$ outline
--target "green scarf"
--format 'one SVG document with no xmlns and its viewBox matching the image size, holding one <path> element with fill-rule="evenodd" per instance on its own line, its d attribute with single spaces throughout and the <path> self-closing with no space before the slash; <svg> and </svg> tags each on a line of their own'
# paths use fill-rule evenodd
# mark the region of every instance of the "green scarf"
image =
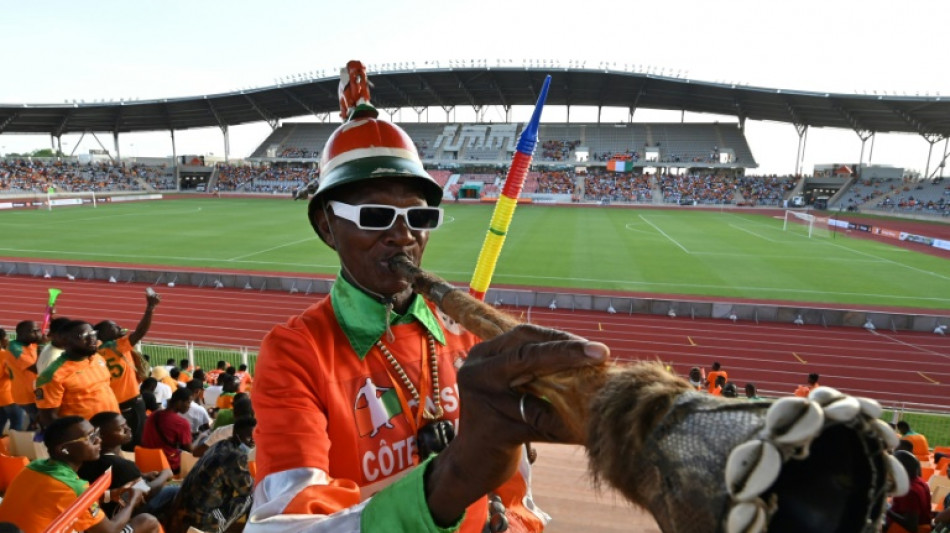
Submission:
<svg viewBox="0 0 950 533">
<path fill-rule="evenodd" d="M 78 498 L 88 487 L 90 483 L 78 477 L 77 473 L 65 463 L 50 458 L 48 459 L 40 459 L 32 461 L 26 468 L 42 474 L 47 475 L 63 483 L 73 490 Z"/>
</svg>

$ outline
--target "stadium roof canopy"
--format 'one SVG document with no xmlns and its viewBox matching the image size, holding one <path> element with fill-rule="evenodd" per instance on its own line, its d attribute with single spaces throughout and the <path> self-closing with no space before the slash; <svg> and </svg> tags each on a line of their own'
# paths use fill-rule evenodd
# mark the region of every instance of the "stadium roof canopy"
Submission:
<svg viewBox="0 0 950 533">
<path fill-rule="evenodd" d="M 760 120 L 790 123 L 800 127 L 824 127 L 850 129 L 862 134 L 899 132 L 920 134 L 934 139 L 950 137 L 950 97 L 838 94 L 766 88 L 699 81 L 649 74 L 586 68 L 466 67 L 395 70 L 369 73 L 374 104 L 382 109 L 469 106 L 496 106 L 533 105 L 545 75 L 553 76 L 548 105 L 620 107 L 671 110 L 734 116 L 739 120 Z M 119 133 L 185 129 L 216 126 L 221 127 L 264 121 L 276 126 L 278 120 L 305 115 L 332 116 L 338 114 L 338 77 L 307 80 L 230 93 L 144 101 L 52 104 L 0 104 L 0 133 L 43 133 L 55 136 L 76 132 L 108 132 Z"/>
</svg>

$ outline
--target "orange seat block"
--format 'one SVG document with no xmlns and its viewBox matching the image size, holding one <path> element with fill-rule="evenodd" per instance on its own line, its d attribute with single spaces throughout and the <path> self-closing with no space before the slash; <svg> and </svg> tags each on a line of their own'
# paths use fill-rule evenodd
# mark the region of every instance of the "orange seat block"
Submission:
<svg viewBox="0 0 950 533">
<path fill-rule="evenodd" d="M 135 448 L 135 465 L 144 473 L 156 471 L 162 471 L 166 469 L 170 469 L 170 465 L 166 456 L 162 449 L 154 448 L 148 448 L 137 446 Z"/>
<path fill-rule="evenodd" d="M 5 492 L 12 481 L 29 462 L 29 459 L 25 457 L 13 457 L 4 454 L 0 456 L 0 492 Z"/>
</svg>

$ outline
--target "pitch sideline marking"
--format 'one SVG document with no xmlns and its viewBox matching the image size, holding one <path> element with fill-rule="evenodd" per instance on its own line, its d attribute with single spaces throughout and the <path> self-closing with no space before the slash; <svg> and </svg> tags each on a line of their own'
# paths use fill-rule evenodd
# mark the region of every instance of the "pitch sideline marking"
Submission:
<svg viewBox="0 0 950 533">
<path fill-rule="evenodd" d="M 224 260 L 231 262 L 235 261 L 256 255 L 262 254 L 271 251 L 286 247 L 291 246 L 309 241 L 315 240 L 317 238 L 314 236 L 283 244 L 279 245 L 269 248 L 245 254 L 226 259 Z"/>
<path fill-rule="evenodd" d="M 665 232 L 642 215 L 638 215 L 640 219 L 644 220 L 648 224 L 655 229 L 661 234 L 681 249 L 687 254 L 691 254 L 691 252 L 678 242 L 667 234 Z"/>
</svg>

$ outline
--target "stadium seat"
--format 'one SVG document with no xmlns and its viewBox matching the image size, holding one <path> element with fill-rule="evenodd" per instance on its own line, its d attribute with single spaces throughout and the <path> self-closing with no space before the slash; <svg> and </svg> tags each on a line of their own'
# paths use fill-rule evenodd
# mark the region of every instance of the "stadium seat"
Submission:
<svg viewBox="0 0 950 533">
<path fill-rule="evenodd" d="M 198 460 L 192 453 L 185 451 L 181 451 L 181 460 L 179 478 L 185 478 L 191 470 Z"/>
<path fill-rule="evenodd" d="M 36 433 L 32 431 L 21 431 L 11 430 L 10 435 L 11 439 L 10 443 L 11 445 L 10 449 L 11 455 L 27 457 L 31 460 L 49 458 L 45 445 L 41 442 L 35 442 L 34 440 Z"/>
<path fill-rule="evenodd" d="M 0 454 L 0 493 L 4 493 L 12 481 L 21 470 L 30 462 L 28 458 L 22 457 L 9 456 L 4 454 Z"/>
<path fill-rule="evenodd" d="M 248 460 L 248 465 L 249 471 L 253 479 L 257 480 L 257 476 L 256 461 L 252 460 L 250 460 L 249 462 Z"/>
<path fill-rule="evenodd" d="M 928 481 L 934 474 L 935 470 L 932 466 L 927 466 L 921 465 L 921 477 L 924 481 Z"/>
<path fill-rule="evenodd" d="M 169 462 L 163 450 L 156 448 L 148 448 L 137 446 L 135 448 L 135 463 L 139 470 L 143 472 L 161 471 L 170 468 Z"/>
<path fill-rule="evenodd" d="M 950 456 L 946 456 L 941 458 L 941 460 L 936 464 L 935 469 L 936 473 L 943 476 L 947 476 L 947 469 L 950 464 Z"/>
<path fill-rule="evenodd" d="M 950 479 L 944 476 L 934 476 L 929 482 L 931 493 L 932 504 L 935 510 L 940 511 L 944 509 L 944 500 L 948 493 L 950 493 Z"/>
<path fill-rule="evenodd" d="M 11 442 L 11 436 L 7 435 L 0 438 L 0 454 L 9 455 L 14 455 L 10 452 Z"/>
</svg>

